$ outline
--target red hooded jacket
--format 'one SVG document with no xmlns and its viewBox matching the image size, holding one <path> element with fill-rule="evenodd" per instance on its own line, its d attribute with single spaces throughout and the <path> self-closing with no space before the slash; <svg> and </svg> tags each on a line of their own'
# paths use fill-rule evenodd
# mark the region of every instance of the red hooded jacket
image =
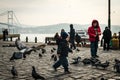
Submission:
<svg viewBox="0 0 120 80">
<path fill-rule="evenodd" d="M 98 26 L 97 24 L 98 27 L 97 30 L 99 37 L 101 34 L 101 30 L 99 24 L 100 23 L 96 20 L 93 20 L 92 23 L 92 27 L 91 25 L 88 29 L 88 33 L 90 42 L 95 42 L 96 38 L 96 33 L 94 28 L 93 23 L 97 22 Z"/>
</svg>

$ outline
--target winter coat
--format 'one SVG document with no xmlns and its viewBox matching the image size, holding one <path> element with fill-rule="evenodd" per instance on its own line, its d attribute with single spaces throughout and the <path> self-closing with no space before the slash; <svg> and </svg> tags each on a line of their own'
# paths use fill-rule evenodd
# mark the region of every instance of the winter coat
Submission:
<svg viewBox="0 0 120 80">
<path fill-rule="evenodd" d="M 58 46 L 57 54 L 60 54 L 59 58 L 60 57 L 67 57 L 68 56 L 69 48 L 67 44 L 68 44 L 66 40 L 61 40 L 60 44 Z"/>
<path fill-rule="evenodd" d="M 62 39 L 66 39 L 68 36 L 69 35 L 65 32 L 61 32 L 61 35 Z"/>
<path fill-rule="evenodd" d="M 75 29 L 71 29 L 70 32 L 70 40 L 74 40 L 75 36 Z"/>
<path fill-rule="evenodd" d="M 107 41 L 107 40 L 110 41 L 112 37 L 111 31 L 109 29 L 105 29 L 107 30 L 104 30 L 103 35 L 103 39 Z"/>
<path fill-rule="evenodd" d="M 100 41 L 99 40 L 99 35 L 101 35 L 101 30 L 99 24 L 97 20 L 93 20 L 92 23 L 92 27 L 91 25 L 88 29 L 88 33 L 90 42 Z M 96 29 L 98 30 L 96 31 L 100 34 L 96 37 L 94 36 L 96 36 L 96 32 L 93 25 L 94 22 L 97 22 L 98 23 L 97 27 L 98 26 Z"/>
</svg>

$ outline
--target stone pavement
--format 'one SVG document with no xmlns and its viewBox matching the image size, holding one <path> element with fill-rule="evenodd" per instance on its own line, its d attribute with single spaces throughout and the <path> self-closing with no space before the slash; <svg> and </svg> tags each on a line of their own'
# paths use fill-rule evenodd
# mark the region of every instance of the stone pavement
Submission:
<svg viewBox="0 0 120 80">
<path fill-rule="evenodd" d="M 30 67 L 34 65 L 36 67 L 36 71 L 43 76 L 48 80 L 100 80 L 101 77 L 103 77 L 109 80 L 120 80 L 120 74 L 115 73 L 113 67 L 115 57 L 116 58 L 120 59 L 120 51 L 118 50 L 114 51 L 112 50 L 108 52 L 104 52 L 101 47 L 100 49 L 99 47 L 98 54 L 100 57 L 99 59 L 103 62 L 107 61 L 106 60 L 110 61 L 110 66 L 106 69 L 108 70 L 97 69 L 89 65 L 90 66 L 85 66 L 81 63 L 77 65 L 69 65 L 70 71 L 73 73 L 69 74 L 63 74 L 63 69 L 64 68 L 60 67 L 57 72 L 54 72 L 52 68 L 52 66 L 54 62 L 50 60 L 52 54 L 50 52 L 53 46 L 48 46 L 46 47 L 47 53 L 43 54 L 43 57 L 39 59 L 38 54 L 38 53 L 42 53 L 40 52 L 42 51 L 32 52 L 30 56 L 29 54 L 26 59 L 27 60 L 24 60 L 22 59 L 10 62 L 9 59 L 14 51 L 19 51 L 16 48 L 12 47 L 1 47 L 0 45 L 0 80 L 13 80 L 11 75 L 10 70 L 13 64 L 15 66 L 18 72 L 18 78 L 13 79 L 16 80 L 34 80 L 31 75 L 32 68 Z M 82 59 L 91 57 L 90 56 L 90 52 L 89 48 L 80 48 L 80 52 L 74 51 L 74 53 L 72 54 L 70 53 L 68 58 L 70 63 L 72 62 L 72 58 L 79 56 L 83 58 Z M 56 47 L 55 45 L 54 47 Z"/>
</svg>

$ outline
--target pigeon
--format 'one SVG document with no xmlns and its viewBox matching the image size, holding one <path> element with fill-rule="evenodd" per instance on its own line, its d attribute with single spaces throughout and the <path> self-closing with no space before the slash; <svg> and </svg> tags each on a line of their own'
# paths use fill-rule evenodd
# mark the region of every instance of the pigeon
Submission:
<svg viewBox="0 0 120 80">
<path fill-rule="evenodd" d="M 10 59 L 10 61 L 13 61 L 14 59 L 13 55 Z"/>
<path fill-rule="evenodd" d="M 101 68 L 105 69 L 109 66 L 110 62 L 107 61 L 104 63 L 99 64 L 99 67 L 103 67 Z"/>
<path fill-rule="evenodd" d="M 43 57 L 41 56 L 43 55 L 39 53 L 39 58 Z"/>
<path fill-rule="evenodd" d="M 11 56 L 10 61 L 13 61 L 15 59 L 14 55 L 15 57 L 15 53 L 13 53 L 12 58 Z"/>
<path fill-rule="evenodd" d="M 116 59 L 115 60 L 114 59 L 115 63 L 120 63 L 120 60 Z"/>
<path fill-rule="evenodd" d="M 92 65 L 93 67 L 94 65 L 97 69 L 98 67 L 101 63 L 102 62 L 98 61 L 93 64 Z"/>
<path fill-rule="evenodd" d="M 26 59 L 26 55 L 27 54 L 23 53 L 23 58 Z"/>
<path fill-rule="evenodd" d="M 30 47 L 33 48 L 37 48 L 34 46 Z"/>
<path fill-rule="evenodd" d="M 108 80 L 106 79 L 102 77 L 100 80 Z"/>
<path fill-rule="evenodd" d="M 42 54 L 46 53 L 46 50 L 44 49 L 40 49 L 42 50 Z"/>
<path fill-rule="evenodd" d="M 55 55 L 54 60 L 56 63 L 57 59 L 57 56 Z"/>
<path fill-rule="evenodd" d="M 78 56 L 77 58 L 73 58 L 73 60 L 77 60 L 82 58 Z"/>
<path fill-rule="evenodd" d="M 11 73 L 13 76 L 13 78 L 18 76 L 18 75 L 17 71 L 14 66 L 12 66 Z"/>
<path fill-rule="evenodd" d="M 51 57 L 51 59 L 53 59 L 55 55 L 54 53 Z"/>
<path fill-rule="evenodd" d="M 75 50 L 79 52 L 80 51 L 78 48 Z"/>
<path fill-rule="evenodd" d="M 80 62 L 81 58 L 82 57 L 76 57 L 78 58 L 73 58 L 74 62 L 70 63 L 73 64 L 78 64 Z"/>
<path fill-rule="evenodd" d="M 32 66 L 32 76 L 35 80 L 40 79 L 41 80 L 45 80 L 45 78 L 39 75 L 36 71 L 34 66 Z"/>
<path fill-rule="evenodd" d="M 96 66 L 97 67 L 99 63 L 100 65 L 101 61 L 100 60 L 95 58 L 91 58 L 91 64 L 92 66 Z"/>
<path fill-rule="evenodd" d="M 54 53 L 51 57 L 51 60 L 57 61 L 57 57 Z"/>
<path fill-rule="evenodd" d="M 115 58 L 114 70 L 116 70 L 117 73 L 120 73 L 120 60 L 116 59 Z"/>
<path fill-rule="evenodd" d="M 82 60 L 83 64 L 86 65 L 91 64 L 91 59 L 86 58 Z"/>
<path fill-rule="evenodd" d="M 53 50 L 55 50 L 57 49 L 53 47 Z"/>
<path fill-rule="evenodd" d="M 117 73 L 120 73 L 120 63 L 116 63 L 114 66 L 114 71 L 115 69 Z"/>
<path fill-rule="evenodd" d="M 23 57 L 23 53 L 19 52 L 14 52 L 10 59 L 10 61 L 20 59 L 24 58 Z"/>
<path fill-rule="evenodd" d="M 72 53 L 73 53 L 72 49 L 68 48 L 68 51 Z"/>
<path fill-rule="evenodd" d="M 51 54 L 54 53 L 54 50 L 51 50 Z"/>
</svg>

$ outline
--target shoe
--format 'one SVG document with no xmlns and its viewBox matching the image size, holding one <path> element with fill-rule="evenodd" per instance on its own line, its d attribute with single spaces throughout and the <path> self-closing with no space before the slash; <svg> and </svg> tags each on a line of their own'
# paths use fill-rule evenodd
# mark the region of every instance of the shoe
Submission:
<svg viewBox="0 0 120 80">
<path fill-rule="evenodd" d="M 70 71 L 66 71 L 63 73 L 67 74 L 71 74 L 71 72 Z"/>
<path fill-rule="evenodd" d="M 97 54 L 95 57 L 99 58 L 99 56 Z"/>
<path fill-rule="evenodd" d="M 96 57 L 96 56 L 92 56 L 91 59 L 97 58 Z"/>
<path fill-rule="evenodd" d="M 57 68 L 53 67 L 53 68 L 56 73 L 57 69 Z"/>
<path fill-rule="evenodd" d="M 91 57 L 90 59 L 95 59 L 95 57 Z"/>
</svg>

